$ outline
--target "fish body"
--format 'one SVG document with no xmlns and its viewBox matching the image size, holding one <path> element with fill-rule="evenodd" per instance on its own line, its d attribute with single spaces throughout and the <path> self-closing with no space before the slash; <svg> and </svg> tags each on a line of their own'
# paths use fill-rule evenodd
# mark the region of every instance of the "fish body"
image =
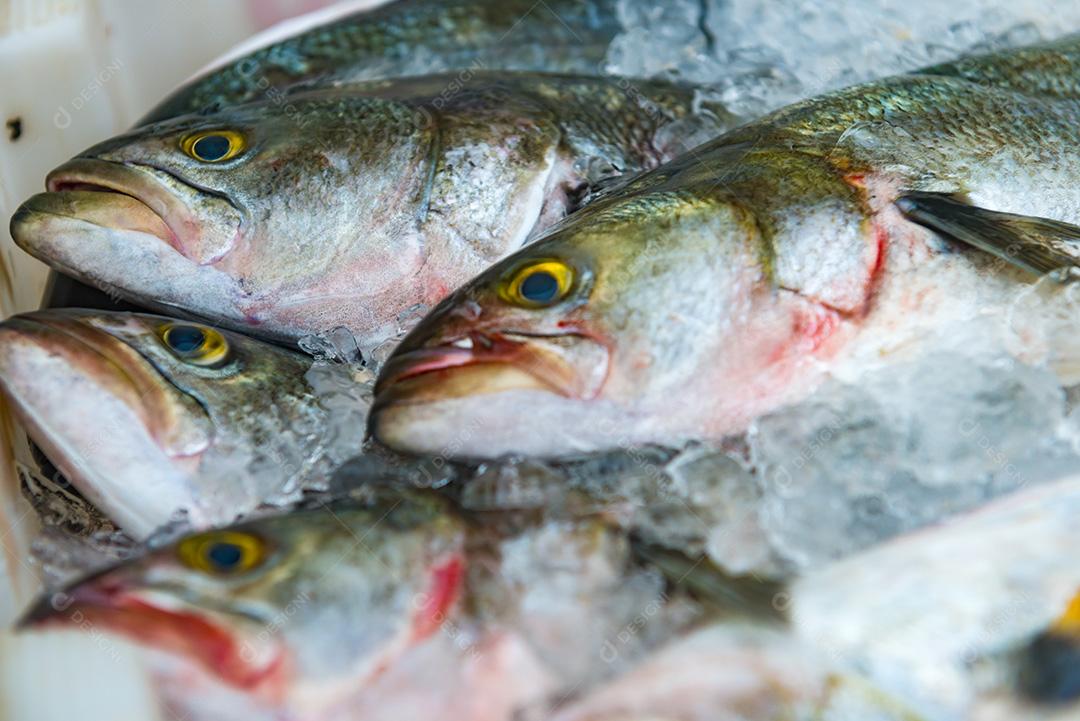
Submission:
<svg viewBox="0 0 1080 721">
<path fill-rule="evenodd" d="M 305 484 L 324 482 L 335 461 L 329 449 L 329 410 L 321 405 L 307 375 L 312 361 L 304 355 L 229 332 L 152 315 L 51 309 L 14 316 L 0 324 L 0 387 L 34 442 L 81 493 L 132 536 L 143 537 L 183 512 L 191 525 L 201 527 L 228 522 L 266 502 L 281 502 L 298 494 Z"/>
<path fill-rule="evenodd" d="M 746 430 L 756 417 L 807 396 L 827 374 L 869 358 L 880 359 L 946 319 L 979 313 L 981 298 L 1002 296 L 1028 279 L 1011 263 L 964 250 L 978 234 L 1007 257 L 1001 241 L 1008 236 L 1026 258 L 1047 226 L 1022 219 L 1053 219 L 1054 231 L 1080 223 L 1080 198 L 1074 181 L 1080 108 L 1075 82 L 1079 40 L 1072 38 L 1052 45 L 965 61 L 963 73 L 948 68 L 886 79 L 801 102 L 740 127 L 626 183 L 477 277 L 432 311 L 400 345 L 380 376 L 371 427 L 376 436 L 396 449 L 425 453 L 452 446 L 463 457 L 490 457 L 512 452 L 556 456 L 613 447 L 613 442 L 674 444 L 693 438 L 714 440 Z M 916 192 L 950 200 L 948 214 L 929 220 L 912 211 Z M 1002 213 L 1021 219 L 1016 231 L 1003 232 Z M 530 423 L 510 423 L 527 408 Z M 462 428 L 481 429 L 462 441 Z"/>
<path fill-rule="evenodd" d="M 681 581 L 706 571 L 707 561 L 674 563 L 670 554 L 655 565 L 637 552 L 632 538 L 602 514 L 466 513 L 444 496 L 362 485 L 351 499 L 189 535 L 77 582 L 41 600 L 25 617 L 23 626 L 66 625 L 86 618 L 97 628 L 127 635 L 187 663 L 188 671 L 172 672 L 166 687 L 171 704 L 189 715 L 204 693 L 191 688 L 191 667 L 200 669 L 218 689 L 240 693 L 264 712 L 305 720 L 402 718 L 420 712 L 437 719 L 510 719 L 528 711 L 544 718 L 562 703 L 644 661 L 649 650 L 672 641 L 704 619 L 720 618 L 780 633 L 770 586 L 763 587 L 765 612 L 743 613 L 757 604 L 734 590 L 709 603 Z"/>
<path fill-rule="evenodd" d="M 538 6 L 525 0 L 490 2 L 474 0 L 400 0 L 377 7 L 330 18 L 314 26 L 240 55 L 232 54 L 172 93 L 140 121 L 142 125 L 185 114 L 221 108 L 273 96 L 285 87 L 339 84 L 375 78 L 427 74 L 433 71 L 472 70 L 479 68 L 595 73 L 601 68 L 611 39 L 621 30 L 613 0 L 554 0 Z"/>
<path fill-rule="evenodd" d="M 1062 651 L 1069 649 L 1073 620 L 1070 603 L 1080 585 L 1080 572 L 1069 551 L 1080 507 L 1080 482 L 1073 476 L 1049 484 L 1023 489 L 978 510 L 898 538 L 804 576 L 790 588 L 792 621 L 798 636 L 864 669 L 871 684 L 910 701 L 926 718 L 1031 719 L 1072 718 L 1077 712 L 1074 672 L 1058 663 L 1070 655 L 1051 651 L 1037 639 L 1050 635 L 1064 640 Z"/>
<path fill-rule="evenodd" d="M 653 166 L 679 153 L 703 128 L 728 126 L 732 119 L 716 104 L 705 103 L 702 114 L 692 115 L 693 89 L 665 83 L 555 75 L 476 72 L 464 81 L 451 76 L 427 76 L 308 91 L 269 101 L 159 122 L 99 144 L 49 174 L 46 192 L 32 197 L 15 213 L 10 228 L 20 247 L 72 277 L 165 313 L 181 312 L 269 338 L 291 340 L 345 326 L 368 351 L 397 334 L 410 317 L 573 210 L 598 183 L 618 174 Z"/>
</svg>

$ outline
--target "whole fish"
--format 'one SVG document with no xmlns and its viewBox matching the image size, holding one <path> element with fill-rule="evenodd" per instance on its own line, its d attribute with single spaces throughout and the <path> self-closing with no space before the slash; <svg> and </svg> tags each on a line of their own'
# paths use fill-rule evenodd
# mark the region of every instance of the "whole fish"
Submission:
<svg viewBox="0 0 1080 721">
<path fill-rule="evenodd" d="M 410 333 L 381 372 L 371 426 L 375 436 L 396 449 L 484 458 L 507 453 L 558 455 L 608 448 L 619 442 L 670 444 L 742 432 L 757 416 L 805 397 L 832 369 L 867 358 L 882 359 L 952 313 L 980 313 L 977 297 L 1005 297 L 1027 279 L 1018 268 L 1043 272 L 1075 263 L 1080 219 L 1080 192 L 1073 176 L 1080 153 L 1080 38 L 1057 42 L 853 87 L 796 104 L 741 127 L 627 183 L 475 278 L 435 309 Z M 991 249 L 1000 259 L 968 249 Z"/>
<path fill-rule="evenodd" d="M 539 6 L 528 0 L 399 0 L 356 11 L 356 3 L 343 3 L 332 9 L 301 16 L 249 41 L 203 71 L 165 99 L 138 123 L 145 124 L 184 114 L 215 109 L 268 97 L 291 85 L 325 85 L 384 77 L 428 74 L 434 70 L 507 69 L 595 74 L 603 63 L 610 41 L 622 29 L 617 19 L 615 0 L 550 0 Z"/>
<path fill-rule="evenodd" d="M 48 174 L 47 191 L 24 202 L 11 221 L 12 236 L 23 249 L 74 278 L 164 312 L 182 312 L 264 336 L 291 340 L 344 325 L 368 350 L 393 336 L 418 306 L 432 305 L 454 288 L 576 208 L 585 196 L 619 173 L 651 167 L 679 153 L 691 139 L 729 125 L 732 118 L 715 103 L 704 103 L 695 115 L 693 89 L 668 83 L 551 75 L 477 72 L 468 78 L 431 76 L 312 91 L 205 115 L 187 116 L 147 126 L 97 145 Z"/>
<path fill-rule="evenodd" d="M 23 626 L 72 625 L 114 631 L 193 662 L 220 685 L 243 693 L 259 706 L 298 719 L 510 719 L 530 708 L 539 710 L 606 679 L 711 612 L 679 580 L 645 561 L 626 534 L 599 515 L 553 518 L 509 514 L 467 515 L 436 494 L 383 490 L 350 500 L 188 536 L 45 597 L 24 619 Z M 683 579 L 706 575 L 722 580 L 715 607 L 730 617 L 742 614 L 765 629 L 778 625 L 770 602 L 776 588 L 713 574 L 704 562 L 673 565 Z M 189 671 L 165 688 L 186 717 L 203 692 L 191 688 Z"/>
<path fill-rule="evenodd" d="M 334 442 L 355 450 L 363 436 L 339 439 L 330 434 L 331 418 L 350 426 L 348 413 L 341 419 L 323 405 L 312 386 L 309 357 L 240 335 L 182 321 L 141 314 L 52 310 L 16 315 L 0 323 L 0 387 L 32 439 L 75 488 L 129 534 L 140 538 L 184 512 L 195 528 L 228 522 L 266 502 L 282 503 L 296 496 L 305 484 L 318 485 L 343 458 L 335 457 Z M 344 375 L 337 380 L 344 387 L 354 381 Z M 351 425 L 362 424 L 362 408 Z"/>
</svg>

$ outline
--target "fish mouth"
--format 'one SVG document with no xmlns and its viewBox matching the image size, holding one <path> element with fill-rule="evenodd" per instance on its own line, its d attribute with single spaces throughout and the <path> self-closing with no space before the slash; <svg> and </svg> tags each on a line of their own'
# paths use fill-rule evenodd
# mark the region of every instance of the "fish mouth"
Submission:
<svg viewBox="0 0 1080 721">
<path fill-rule="evenodd" d="M 574 333 L 543 335 L 510 331 L 490 332 L 474 331 L 452 341 L 394 354 L 383 368 L 376 384 L 372 413 L 391 405 L 422 403 L 474 395 L 497 393 L 508 390 L 541 390 L 569 398 L 589 400 L 598 394 L 607 376 L 609 354 L 605 345 L 588 336 Z"/>
<path fill-rule="evenodd" d="M 126 637 L 144 646 L 162 650 L 194 661 L 230 685 L 247 691 L 262 692 L 280 689 L 287 671 L 287 654 L 283 643 L 272 638 L 253 637 L 216 614 L 189 609 L 182 600 L 167 592 L 136 589 L 107 570 L 66 590 L 39 599 L 15 625 L 18 630 L 57 628 L 89 629 L 98 628 Z"/>
<path fill-rule="evenodd" d="M 133 230 L 150 234 L 179 249 L 179 242 L 173 226 L 177 224 L 176 198 L 150 173 L 132 166 L 88 158 L 76 158 L 51 171 L 46 178 L 47 192 L 33 197 L 23 206 L 38 212 L 46 212 L 82 220 L 106 227 Z M 174 219 L 171 226 L 168 218 Z"/>
<path fill-rule="evenodd" d="M 145 357 L 123 340 L 92 323 L 93 315 L 67 311 L 42 311 L 14 316 L 0 324 L 0 387 L 33 441 L 80 492 L 133 535 L 147 534 L 179 508 L 191 506 L 177 475 L 194 466 L 213 442 L 213 426 L 207 411 L 193 398 L 176 387 Z M 159 469 L 154 478 L 142 477 L 151 466 Z"/>
<path fill-rule="evenodd" d="M 34 195 L 20 206 L 12 218 L 10 228 L 15 242 L 27 252 L 48 262 L 53 262 L 48 249 L 55 241 L 49 235 L 73 236 L 79 233 L 79 224 L 84 223 L 114 231 L 127 231 L 153 237 L 202 266 L 219 259 L 232 248 L 242 223 L 239 211 L 227 198 L 193 186 L 172 174 L 151 166 L 80 157 L 63 164 L 49 173 L 46 179 L 47 192 Z M 193 196 L 205 196 L 221 228 L 210 227 L 192 210 Z"/>
<path fill-rule="evenodd" d="M 453 428 L 499 424 L 497 405 L 525 396 L 546 406 L 571 404 L 596 398 L 606 382 L 610 365 L 609 347 L 597 338 L 577 333 L 542 335 L 505 331 L 495 333 L 473 331 L 452 341 L 399 351 L 387 361 L 376 384 L 374 401 L 368 419 L 368 435 L 400 452 L 444 452 L 442 436 L 458 434 Z M 460 448 L 459 455 L 472 457 L 473 453 Z"/>
</svg>

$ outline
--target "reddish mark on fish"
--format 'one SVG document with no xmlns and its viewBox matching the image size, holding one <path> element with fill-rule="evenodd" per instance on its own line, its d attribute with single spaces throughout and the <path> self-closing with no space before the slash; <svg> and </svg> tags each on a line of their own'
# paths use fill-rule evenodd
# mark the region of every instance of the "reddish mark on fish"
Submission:
<svg viewBox="0 0 1080 721">
<path fill-rule="evenodd" d="M 884 266 L 889 235 L 887 230 L 882 225 L 877 225 L 875 231 L 876 251 L 876 255 L 871 268 L 870 278 L 875 279 Z"/>
<path fill-rule="evenodd" d="M 412 640 L 419 641 L 429 636 L 442 625 L 459 594 L 463 575 L 463 562 L 460 556 L 456 555 L 431 569 L 428 589 L 421 595 L 421 602 L 414 616 L 412 626 Z"/>
<path fill-rule="evenodd" d="M 425 297 L 424 302 L 428 305 L 433 305 L 444 299 L 451 293 L 451 287 L 440 279 L 432 278 L 428 280 L 425 289 Z"/>
<path fill-rule="evenodd" d="M 869 272 L 865 285 L 865 292 L 862 312 L 864 316 L 869 310 L 872 299 L 882 279 L 890 236 L 888 229 L 879 221 L 873 224 L 874 237 L 873 242 L 874 257 L 869 264 Z"/>
<path fill-rule="evenodd" d="M 820 305 L 814 312 L 802 314 L 796 320 L 796 331 L 806 344 L 806 351 L 813 352 L 818 350 L 840 325 L 840 318 L 838 312 Z"/>
<path fill-rule="evenodd" d="M 801 308 L 795 312 L 792 324 L 792 335 L 790 339 L 774 348 L 765 362 L 769 365 L 775 364 L 789 357 L 812 353 L 818 350 L 833 334 L 840 326 L 840 312 L 822 305 L 815 305 L 805 308 Z"/>
<path fill-rule="evenodd" d="M 854 173 L 843 176 L 845 182 L 854 187 L 865 188 L 865 173 Z"/>
<path fill-rule="evenodd" d="M 73 602 L 63 615 L 54 615 L 37 622 L 43 624 L 97 624 L 146 645 L 151 645 L 196 660 L 227 684 L 255 693 L 272 700 L 283 698 L 288 665 L 285 651 L 279 645 L 270 661 L 256 665 L 253 651 L 227 629 L 199 614 L 182 610 L 162 608 L 126 592 L 120 584 L 100 582 L 74 590 L 72 596 Z"/>
</svg>

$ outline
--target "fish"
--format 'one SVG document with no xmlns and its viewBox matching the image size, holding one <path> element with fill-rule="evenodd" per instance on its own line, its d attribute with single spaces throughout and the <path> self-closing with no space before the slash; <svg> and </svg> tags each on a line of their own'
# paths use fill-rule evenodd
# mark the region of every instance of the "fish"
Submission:
<svg viewBox="0 0 1080 721">
<path fill-rule="evenodd" d="M 211 111 L 268 97 L 294 86 L 323 86 L 380 78 L 427 74 L 433 70 L 465 71 L 483 68 L 600 74 L 610 42 L 621 30 L 614 0 L 551 0 L 540 6 L 526 0 L 487 2 L 480 0 L 399 0 L 356 11 L 347 3 L 328 11 L 302 16 L 242 45 L 199 73 L 159 103 L 136 124 L 143 125 L 190 113 Z"/>
<path fill-rule="evenodd" d="M 833 372 L 856 372 L 861 358 L 880 362 L 956 312 L 980 313 L 964 299 L 1004 297 L 1035 279 L 1034 271 L 1071 266 L 1070 237 L 1080 237 L 1080 195 L 1072 178 L 1080 135 L 1080 36 L 860 85 L 796 103 L 726 133 L 612 190 L 464 285 L 431 311 L 403 340 L 381 370 L 369 425 L 373 436 L 398 452 L 429 453 L 450 449 L 461 458 L 483 459 L 512 454 L 559 457 L 605 450 L 620 444 L 677 446 L 695 440 L 714 442 L 749 429 L 756 419 L 806 398 Z M 949 289 L 966 288 L 963 299 Z"/>
<path fill-rule="evenodd" d="M 140 557 L 93 574 L 66 589 L 44 596 L 20 623 L 39 627 L 78 623 L 81 618 L 98 627 L 134 637 L 142 643 L 192 660 L 197 667 L 209 667 L 222 684 L 269 704 L 285 702 L 290 691 L 332 708 L 351 687 L 340 682 L 379 676 L 382 667 L 437 630 L 440 617 L 458 602 L 462 577 L 462 524 L 434 498 L 398 498 L 391 502 L 308 509 L 187 535 Z"/>
<path fill-rule="evenodd" d="M 1075 692 L 1075 672 L 1066 667 L 1075 631 L 1074 598 L 1080 585 L 1080 571 L 1069 550 L 1080 513 L 1080 479 L 1073 473 L 1052 482 L 1026 488 L 928 528 L 899 537 L 802 576 L 789 586 L 791 626 L 797 638 L 824 646 L 828 653 L 864 670 L 867 681 L 887 693 L 897 694 L 927 718 L 1038 719 L 1073 717 L 1080 709 Z M 1058 642 L 1039 641 L 1051 634 Z"/>
<path fill-rule="evenodd" d="M 58 309 L 15 315 L 0 323 L 0 387 L 31 439 L 73 487 L 129 535 L 141 539 L 178 517 L 195 529 L 229 522 L 263 504 L 284 503 L 307 487 L 319 487 L 340 460 L 333 455 L 332 442 L 359 447 L 363 437 L 333 439 L 330 430 L 334 418 L 348 428 L 350 415 L 340 419 L 321 403 L 309 372 L 313 363 L 308 356 L 230 332 L 170 318 L 136 313 Z M 344 387 L 355 382 L 343 366 L 337 381 Z M 362 424 L 362 408 L 353 423 Z"/>
<path fill-rule="evenodd" d="M 687 585 L 638 554 L 632 536 L 602 515 L 468 514 L 445 494 L 357 483 L 358 491 L 347 498 L 185 536 L 41 597 L 19 623 L 24 630 L 76 627 L 124 635 L 201 671 L 220 688 L 241 693 L 263 710 L 298 719 L 391 719 L 419 713 L 431 718 L 507 721 L 530 709 L 542 712 L 636 664 L 650 649 L 689 631 L 700 619 L 743 619 L 764 629 L 783 627 L 771 603 L 777 587 L 748 578 L 725 584 L 707 562 L 663 565 L 687 577 L 708 574 L 715 582 Z M 174 709 L 186 715 L 205 691 L 191 688 L 192 671 L 173 672 L 161 684 Z M 721 589 L 707 607 L 698 595 L 705 586 Z"/>
<path fill-rule="evenodd" d="M 719 103 L 704 100 L 696 113 L 693 88 L 662 82 L 477 71 L 466 79 L 446 75 L 381 81 L 290 94 L 280 101 L 256 102 L 207 115 L 189 115 L 143 127 L 94 146 L 47 175 L 47 191 L 26 200 L 13 216 L 10 229 L 17 245 L 64 274 L 155 311 L 192 317 L 284 343 L 344 326 L 368 351 L 397 336 L 410 318 L 580 205 L 589 194 L 621 174 L 652 166 L 680 153 L 691 140 L 735 122 Z"/>
</svg>

